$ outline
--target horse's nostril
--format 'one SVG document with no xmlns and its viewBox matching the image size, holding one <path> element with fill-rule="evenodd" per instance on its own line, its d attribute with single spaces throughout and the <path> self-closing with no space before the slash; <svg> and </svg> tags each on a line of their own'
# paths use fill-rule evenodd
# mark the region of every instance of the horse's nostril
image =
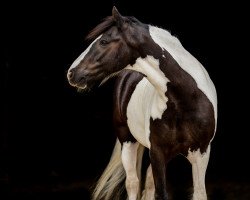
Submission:
<svg viewBox="0 0 250 200">
<path fill-rule="evenodd" d="M 73 72 L 69 72 L 68 77 L 71 78 L 73 77 Z"/>
<path fill-rule="evenodd" d="M 73 70 L 69 70 L 71 71 L 68 71 L 67 75 L 68 79 L 73 79 L 74 75 L 74 74 Z"/>
</svg>

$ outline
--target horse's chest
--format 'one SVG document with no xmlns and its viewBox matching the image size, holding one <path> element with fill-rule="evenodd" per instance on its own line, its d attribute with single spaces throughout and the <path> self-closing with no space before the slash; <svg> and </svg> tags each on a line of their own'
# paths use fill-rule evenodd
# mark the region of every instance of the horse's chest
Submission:
<svg viewBox="0 0 250 200">
<path fill-rule="evenodd" d="M 149 138 L 150 134 L 150 118 L 160 118 L 165 110 L 166 106 L 165 99 L 161 98 L 156 90 L 146 78 L 143 78 L 137 85 L 135 89 L 132 94 L 127 107 L 127 123 L 131 133 L 137 141 L 146 147 L 150 149 L 150 142 Z"/>
</svg>

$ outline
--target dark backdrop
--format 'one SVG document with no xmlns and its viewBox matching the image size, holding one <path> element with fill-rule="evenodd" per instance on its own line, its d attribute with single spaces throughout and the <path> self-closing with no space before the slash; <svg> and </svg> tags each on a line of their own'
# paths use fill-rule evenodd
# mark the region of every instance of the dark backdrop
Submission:
<svg viewBox="0 0 250 200">
<path fill-rule="evenodd" d="M 185 48 L 195 56 L 205 66 L 216 86 L 218 95 L 218 131 L 213 142 L 210 162 L 207 173 L 207 180 L 210 187 L 211 199 L 246 199 L 250 179 L 248 158 L 249 152 L 249 132 L 247 128 L 249 121 L 247 102 L 247 81 L 246 64 L 243 60 L 244 52 L 241 48 L 244 40 L 242 22 L 244 18 L 244 11 L 235 4 L 228 4 L 219 5 L 210 1 L 201 3 L 165 2 L 155 0 L 151 2 L 124 1 L 99 1 L 76 3 L 54 3 L 42 1 L 26 2 L 19 3 L 10 1 L 1 6 L 1 26 L 3 54 L 4 59 L 1 63 L 1 84 L 3 88 L 1 95 L 0 169 L 1 199 L 16 198 L 24 197 L 34 199 L 44 199 L 51 196 L 56 197 L 62 196 L 68 199 L 88 199 L 89 189 L 106 165 L 112 150 L 115 139 L 115 134 L 112 129 L 112 91 L 114 80 L 110 80 L 107 84 L 87 93 L 78 93 L 74 88 L 70 87 L 66 79 L 66 72 L 71 64 L 88 45 L 84 38 L 90 30 L 96 26 L 105 17 L 111 14 L 112 6 L 116 5 L 122 15 L 133 15 L 143 22 L 163 27 L 179 38 Z M 188 168 L 187 173 L 191 173 L 189 164 L 177 158 L 172 167 L 172 172 L 177 180 L 185 176 L 186 172 L 180 165 Z M 228 197 L 229 192 L 239 195 L 246 194 L 241 198 Z"/>
</svg>

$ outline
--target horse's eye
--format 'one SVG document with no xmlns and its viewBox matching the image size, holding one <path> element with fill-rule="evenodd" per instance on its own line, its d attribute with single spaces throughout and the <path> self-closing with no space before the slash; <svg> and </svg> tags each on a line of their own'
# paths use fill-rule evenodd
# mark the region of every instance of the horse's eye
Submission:
<svg viewBox="0 0 250 200">
<path fill-rule="evenodd" d="M 103 39 L 101 40 L 100 41 L 100 45 L 104 46 L 108 44 L 108 41 Z"/>
</svg>

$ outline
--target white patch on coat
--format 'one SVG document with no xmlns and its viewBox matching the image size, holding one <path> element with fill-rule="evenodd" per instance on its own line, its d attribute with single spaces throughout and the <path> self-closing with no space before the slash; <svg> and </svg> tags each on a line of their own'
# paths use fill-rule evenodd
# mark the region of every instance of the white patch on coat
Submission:
<svg viewBox="0 0 250 200">
<path fill-rule="evenodd" d="M 208 98 L 211 102 L 214 108 L 215 118 L 215 124 L 217 120 L 217 96 L 215 87 L 206 70 L 198 60 L 194 57 L 185 49 L 177 38 L 173 36 L 167 31 L 153 26 L 149 26 L 149 31 L 151 36 L 155 43 L 159 45 L 162 49 L 168 51 L 180 66 L 180 67 L 193 77 L 197 84 L 197 86 Z"/>
<path fill-rule="evenodd" d="M 89 51 L 92 46 L 102 35 L 99 36 L 89 45 L 85 51 L 81 53 L 79 57 L 73 62 L 68 71 L 70 71 L 70 69 L 74 68 L 79 65 L 79 64 L 84 58 Z"/>
<path fill-rule="evenodd" d="M 126 173 L 126 189 L 128 194 L 129 200 L 136 200 L 137 198 L 138 193 L 139 189 L 139 180 L 137 174 L 137 167 L 136 169 L 137 161 L 137 152 L 139 145 L 139 143 L 138 142 L 134 143 L 130 142 L 124 142 L 122 148 L 122 156 L 121 154 L 122 162 L 123 166 Z"/>
<path fill-rule="evenodd" d="M 155 191 L 155 186 L 153 176 L 151 164 L 150 164 L 147 170 L 146 175 L 145 188 L 142 194 L 142 196 L 141 200 L 154 200 L 155 198 L 154 199 Z"/>
<path fill-rule="evenodd" d="M 210 153 L 210 145 L 209 145 L 206 151 L 202 155 L 199 148 L 197 151 L 190 151 L 189 149 L 187 159 L 189 160 L 192 165 L 193 186 L 194 187 L 193 200 L 207 200 L 207 197 L 205 185 L 205 179 L 206 171 L 209 159 Z"/>
<path fill-rule="evenodd" d="M 162 115 L 167 108 L 167 103 L 168 99 L 165 95 L 167 88 L 167 82 L 169 82 L 168 78 L 164 74 L 159 67 L 159 61 L 151 56 L 147 56 L 146 58 L 138 58 L 133 66 L 127 66 L 126 69 L 130 69 L 141 72 L 146 75 L 137 85 L 131 97 L 127 107 L 127 120 L 129 128 L 132 134 L 136 140 L 146 147 L 150 149 L 150 143 L 149 139 L 150 133 L 150 118 L 154 119 L 161 119 Z"/>
</svg>

